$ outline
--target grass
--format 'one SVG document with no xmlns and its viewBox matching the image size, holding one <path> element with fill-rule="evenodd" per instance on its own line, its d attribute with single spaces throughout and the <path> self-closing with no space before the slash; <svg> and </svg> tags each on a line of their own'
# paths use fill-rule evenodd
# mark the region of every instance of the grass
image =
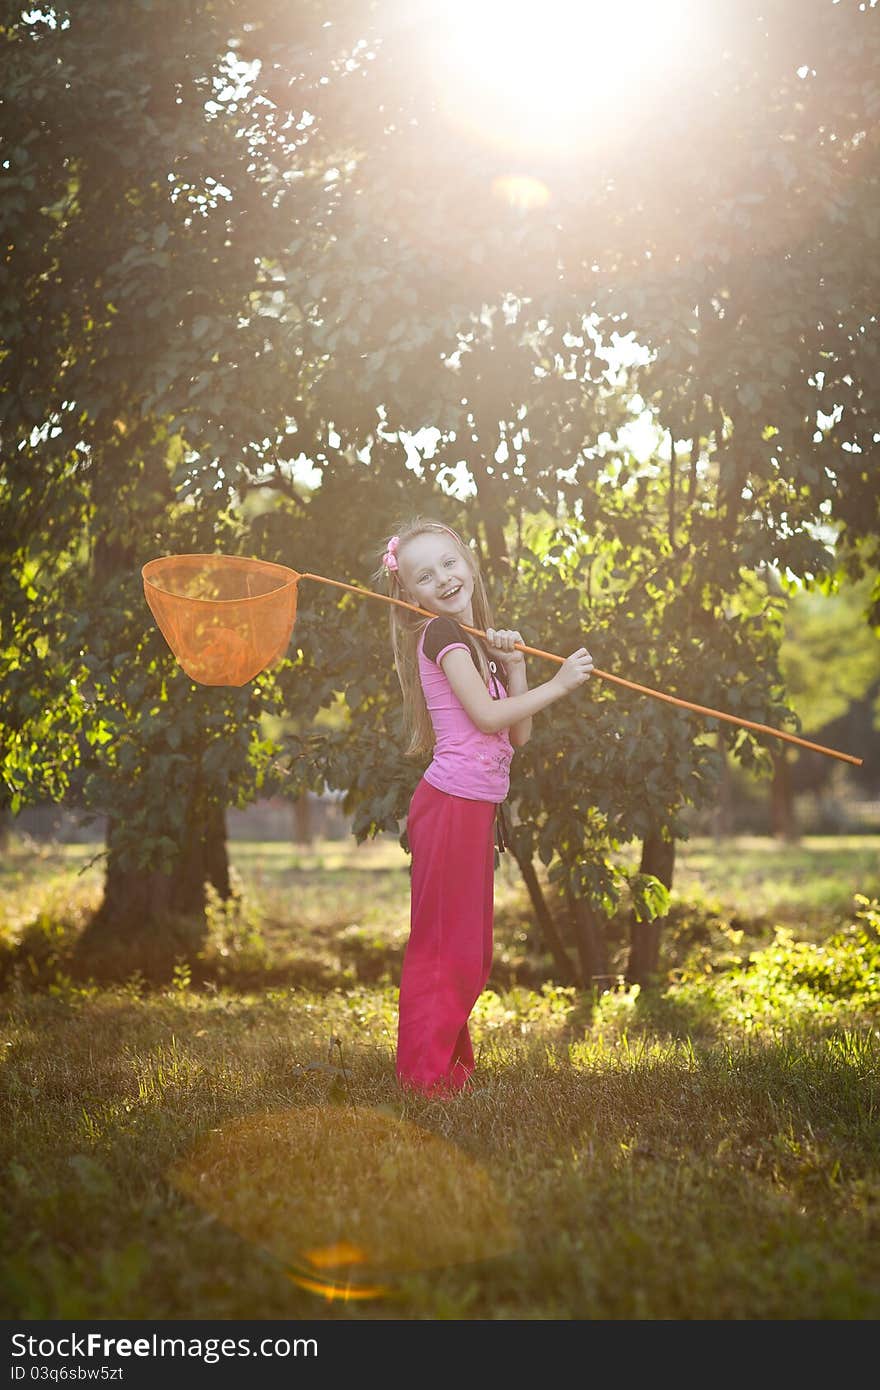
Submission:
<svg viewBox="0 0 880 1390">
<path fill-rule="evenodd" d="M 346 988 L 359 981 L 395 983 L 408 932 L 409 902 L 408 859 L 392 836 L 358 846 L 350 841 L 321 840 L 306 848 L 275 842 L 230 841 L 230 860 L 240 895 L 225 908 L 216 903 L 203 956 L 192 979 L 247 989 L 288 985 L 317 989 Z M 695 839 L 680 846 L 666 944 L 666 966 L 672 973 L 701 953 L 706 964 L 725 952 L 742 958 L 757 946 L 771 944 L 777 926 L 788 926 L 804 939 L 820 940 L 852 917 L 854 891 L 880 896 L 880 837 L 810 837 L 790 847 L 751 836 L 726 841 Z M 17 969 L 26 982 L 48 984 L 59 975 L 87 980 L 93 964 L 77 960 L 78 934 L 101 898 L 102 865 L 93 861 L 98 845 L 43 845 L 17 839 L 0 864 L 0 980 Z M 503 855 L 496 876 L 494 982 L 500 987 L 538 987 L 552 977 L 552 963 L 537 932 L 512 855 Z M 612 971 L 623 972 L 629 927 L 625 911 L 608 927 Z"/>
<path fill-rule="evenodd" d="M 692 842 L 681 851 L 665 979 L 654 991 L 619 988 L 594 1000 L 541 978 L 525 902 L 506 862 L 499 872 L 499 966 L 472 1019 L 479 1064 L 477 1088 L 445 1103 L 402 1096 L 395 1084 L 396 976 L 406 928 L 407 864 L 393 840 L 362 847 L 331 841 L 304 851 L 231 842 L 243 896 L 235 911 L 213 908 L 214 976 L 195 989 L 186 969 L 157 990 L 136 979 L 107 989 L 70 976 L 66 951 L 100 891 L 97 870 L 75 877 L 91 847 L 14 847 L 0 875 L 0 935 L 11 949 L 35 937 L 50 942 L 36 971 L 12 970 L 0 1002 L 0 1162 L 5 1192 L 0 1221 L 0 1315 L 13 1318 L 870 1319 L 880 1314 L 880 1034 L 880 907 L 868 900 L 876 882 L 877 842 L 858 838 L 788 846 Z M 311 950 L 311 965 L 291 979 L 297 957 Z"/>
</svg>

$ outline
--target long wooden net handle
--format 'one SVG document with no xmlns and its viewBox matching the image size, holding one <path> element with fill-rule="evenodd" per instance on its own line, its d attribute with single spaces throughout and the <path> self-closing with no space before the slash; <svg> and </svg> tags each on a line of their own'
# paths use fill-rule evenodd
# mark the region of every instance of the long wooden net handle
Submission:
<svg viewBox="0 0 880 1390">
<path fill-rule="evenodd" d="M 779 738 L 817 752 L 858 766 L 862 765 L 863 760 L 847 753 L 820 745 L 787 732 L 676 697 L 593 667 L 591 674 L 646 695 L 686 709 Z M 356 586 L 333 580 L 311 573 L 299 574 L 299 579 L 310 579 L 349 591 L 363 597 L 373 598 L 430 617 L 436 617 L 435 613 L 412 604 Z M 526 654 L 538 656 L 562 665 L 567 658 L 520 643 L 515 643 L 515 648 Z M 464 630 L 487 641 L 486 632 L 459 623 Z"/>
</svg>

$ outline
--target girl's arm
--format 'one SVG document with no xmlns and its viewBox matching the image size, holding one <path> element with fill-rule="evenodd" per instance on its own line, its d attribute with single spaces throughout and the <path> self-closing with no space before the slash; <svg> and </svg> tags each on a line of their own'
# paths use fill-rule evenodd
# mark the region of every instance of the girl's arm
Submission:
<svg viewBox="0 0 880 1390">
<path fill-rule="evenodd" d="M 528 682 L 524 658 L 516 664 L 510 664 L 510 657 L 506 656 L 506 667 L 508 675 L 508 698 L 512 698 L 528 692 Z M 530 739 L 532 727 L 532 716 L 528 716 L 509 726 L 509 735 L 511 743 L 516 749 L 522 746 Z"/>
<path fill-rule="evenodd" d="M 504 664 L 507 675 L 507 697 L 525 694 L 528 690 L 528 683 L 524 653 L 517 650 L 515 644 L 524 642 L 522 636 L 517 630 L 499 630 L 487 628 L 486 634 L 489 656 L 496 660 L 500 659 Z M 530 715 L 509 727 L 509 736 L 511 744 L 516 748 L 523 746 L 530 738 L 532 727 L 532 720 Z"/>
<path fill-rule="evenodd" d="M 469 653 L 459 647 L 449 650 L 441 659 L 441 665 L 454 692 L 472 721 L 481 732 L 494 733 L 520 723 L 576 689 L 588 679 L 593 666 L 593 659 L 583 647 L 568 657 L 552 678 L 533 689 L 511 695 L 505 701 L 492 699 Z"/>
</svg>

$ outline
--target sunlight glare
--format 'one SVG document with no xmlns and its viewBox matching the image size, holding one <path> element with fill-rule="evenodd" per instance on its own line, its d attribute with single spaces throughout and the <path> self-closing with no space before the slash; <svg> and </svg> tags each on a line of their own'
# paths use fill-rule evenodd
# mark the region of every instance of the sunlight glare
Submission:
<svg viewBox="0 0 880 1390">
<path fill-rule="evenodd" d="M 487 139 L 509 148 L 561 152 L 586 140 L 597 140 L 599 122 L 609 125 L 621 117 L 645 83 L 662 79 L 666 65 L 686 41 L 688 0 L 623 0 L 615 5 L 604 0 L 545 0 L 540 4 L 517 0 L 444 0 L 438 16 L 439 36 L 432 52 L 432 68 L 450 119 L 480 130 Z"/>
<path fill-rule="evenodd" d="M 524 210 L 544 206 L 550 198 L 549 188 L 540 180 L 529 176 L 518 175 L 498 176 L 492 183 L 492 193 L 513 208 Z"/>
</svg>

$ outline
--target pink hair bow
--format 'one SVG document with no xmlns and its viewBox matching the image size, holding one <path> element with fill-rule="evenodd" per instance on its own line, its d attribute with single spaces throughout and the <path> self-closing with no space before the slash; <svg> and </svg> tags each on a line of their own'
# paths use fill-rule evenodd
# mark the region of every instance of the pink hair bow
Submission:
<svg viewBox="0 0 880 1390">
<path fill-rule="evenodd" d="M 394 572 L 398 571 L 397 551 L 399 543 L 399 536 L 395 535 L 389 540 L 387 548 L 383 557 L 382 563 L 387 570 Z"/>
</svg>

